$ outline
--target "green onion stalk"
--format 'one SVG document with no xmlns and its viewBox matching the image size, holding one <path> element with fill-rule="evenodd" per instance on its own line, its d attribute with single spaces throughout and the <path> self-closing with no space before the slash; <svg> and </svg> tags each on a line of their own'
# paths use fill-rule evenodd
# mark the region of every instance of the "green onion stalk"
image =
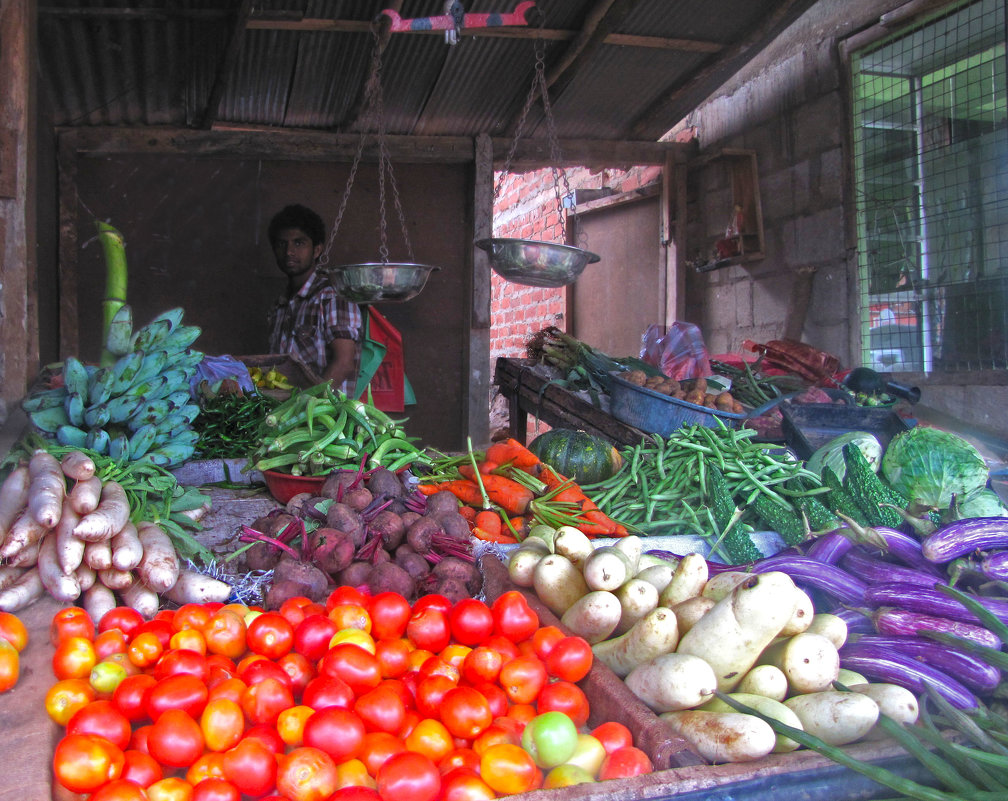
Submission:
<svg viewBox="0 0 1008 801">
<path fill-rule="evenodd" d="M 126 304 L 127 286 L 127 266 L 123 235 L 114 227 L 101 221 L 97 221 L 98 235 L 102 246 L 106 267 L 105 297 L 102 304 L 103 314 L 102 340 L 103 344 L 100 362 L 101 366 L 112 366 L 118 357 L 107 348 L 108 335 L 113 319 L 118 311 Z"/>
</svg>

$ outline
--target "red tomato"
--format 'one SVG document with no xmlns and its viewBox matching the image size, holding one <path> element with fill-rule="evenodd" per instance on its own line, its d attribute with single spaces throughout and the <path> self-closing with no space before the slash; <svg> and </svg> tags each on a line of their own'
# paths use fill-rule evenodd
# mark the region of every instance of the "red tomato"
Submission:
<svg viewBox="0 0 1008 801">
<path fill-rule="evenodd" d="M 69 635 L 58 641 L 52 659 L 52 667 L 53 673 L 57 679 L 80 678 L 89 678 L 92 669 L 98 661 L 92 639 L 77 635 Z"/>
<path fill-rule="evenodd" d="M 105 632 L 115 628 L 119 629 L 126 638 L 131 637 L 134 631 L 143 625 L 145 621 L 141 613 L 131 607 L 119 606 L 104 614 L 99 621 L 97 628 L 99 633 Z"/>
<path fill-rule="evenodd" d="M 442 788 L 441 801 L 486 801 L 497 798 L 497 794 L 480 776 L 476 770 L 466 767 L 459 767 L 445 774 L 442 779 Z"/>
<path fill-rule="evenodd" d="M 394 734 L 382 731 L 371 731 L 364 735 L 358 757 L 364 764 L 369 775 L 374 777 L 382 764 L 391 756 L 406 750 L 404 742 Z"/>
<path fill-rule="evenodd" d="M 144 703 L 147 715 L 155 723 L 166 710 L 179 709 L 195 719 L 201 714 L 208 701 L 209 692 L 202 680 L 191 674 L 168 675 L 147 690 Z"/>
<path fill-rule="evenodd" d="M 466 768 L 474 771 L 478 771 L 479 765 L 479 756 L 471 747 L 461 747 L 455 749 L 438 761 L 438 768 L 443 776 L 456 769 L 461 768 Z"/>
<path fill-rule="evenodd" d="M 484 646 L 494 650 L 501 654 L 503 661 L 505 662 L 521 654 L 515 643 L 502 635 L 496 634 L 490 637 L 481 644 Z"/>
<path fill-rule="evenodd" d="M 151 633 L 158 638 L 162 645 L 163 649 L 167 650 L 169 646 L 174 631 L 171 620 L 155 618 L 151 620 L 146 621 L 134 631 L 131 641 L 141 634 L 147 632 Z"/>
<path fill-rule="evenodd" d="M 473 598 L 466 598 L 455 603 L 449 613 L 449 619 L 452 635 L 454 640 L 465 645 L 474 646 L 480 643 L 492 634 L 494 627 L 494 616 L 489 606 L 479 599 Z"/>
<path fill-rule="evenodd" d="M 147 788 L 148 801 L 192 801 L 193 793 L 193 786 L 180 777 L 173 776 L 164 778 Z"/>
<path fill-rule="evenodd" d="M 260 796 L 271 790 L 276 783 L 277 771 L 277 761 L 273 752 L 259 741 L 244 739 L 223 754 L 223 767 L 226 779 L 232 783 L 243 795 Z"/>
<path fill-rule="evenodd" d="M 415 612 L 430 608 L 434 608 L 447 614 L 451 610 L 452 604 L 451 600 L 442 594 L 434 593 L 430 593 L 422 596 L 415 601 L 412 606 L 412 611 Z"/>
<path fill-rule="evenodd" d="M 284 752 L 286 746 L 278 731 L 275 727 L 264 724 L 258 724 L 251 727 L 246 731 L 243 739 L 254 739 L 259 741 L 276 754 L 280 754 Z"/>
<path fill-rule="evenodd" d="M 414 610 L 407 623 L 405 635 L 417 648 L 427 650 L 436 653 L 444 649 L 449 643 L 451 639 L 451 629 L 447 613 L 433 606 L 429 606 L 418 610 Z"/>
<path fill-rule="evenodd" d="M 515 745 L 521 745 L 521 729 L 515 720 L 504 717 L 498 717 L 473 741 L 472 750 L 479 757 L 491 746 L 503 743 L 509 743 Z"/>
<path fill-rule="evenodd" d="M 180 709 L 168 709 L 152 725 L 147 737 L 147 743 L 150 755 L 164 766 L 177 768 L 190 766 L 203 752 L 205 743 L 199 724 L 185 712 Z"/>
<path fill-rule="evenodd" d="M 420 718 L 411 730 L 403 739 L 407 750 L 425 755 L 434 762 L 438 762 L 456 747 L 453 737 L 444 724 L 436 718 Z"/>
<path fill-rule="evenodd" d="M 466 686 L 452 688 L 444 695 L 439 708 L 440 718 L 453 736 L 467 740 L 473 740 L 492 723 L 493 715 L 487 699 L 476 689 Z"/>
<path fill-rule="evenodd" d="M 460 670 L 462 677 L 470 683 L 485 682 L 493 682 L 497 680 L 501 668 L 504 662 L 504 657 L 499 651 L 484 645 L 479 645 L 469 652 L 463 660 Z"/>
<path fill-rule="evenodd" d="M 233 659 L 239 658 L 246 652 L 246 625 L 243 618 L 235 611 L 226 608 L 222 608 L 213 614 L 202 629 L 208 652 L 223 655 Z"/>
<path fill-rule="evenodd" d="M 119 778 L 104 785 L 91 795 L 89 801 L 148 801 L 147 795 L 142 787 L 135 782 L 127 779 Z"/>
<path fill-rule="evenodd" d="M 19 652 L 23 651 L 27 644 L 29 639 L 27 629 L 22 621 L 16 614 L 5 611 L 0 611 L 0 638 L 6 640 Z"/>
<path fill-rule="evenodd" d="M 124 750 L 124 767 L 120 778 L 132 781 L 145 788 L 163 778 L 163 770 L 159 763 L 148 754 L 134 749 Z"/>
<path fill-rule="evenodd" d="M 223 754 L 216 752 L 205 752 L 192 763 L 185 772 L 186 779 L 190 784 L 195 785 L 207 778 L 213 778 L 224 779 L 223 762 Z"/>
<path fill-rule="evenodd" d="M 292 692 L 285 682 L 275 678 L 267 677 L 255 684 L 250 686 L 242 694 L 241 705 L 247 718 L 252 724 L 262 724 L 275 725 L 278 715 L 285 709 L 294 705 L 294 700 Z"/>
<path fill-rule="evenodd" d="M 473 688 L 479 691 L 486 699 L 489 705 L 494 718 L 501 717 L 507 714 L 509 707 L 509 700 L 503 689 L 497 684 L 490 682 L 472 682 Z"/>
<path fill-rule="evenodd" d="M 421 754 L 407 751 L 390 757 L 379 770 L 376 777 L 378 792 L 383 799 L 409 799 L 409 801 L 433 801 L 439 796 L 441 788 L 441 776 L 435 763 L 429 758 Z"/>
<path fill-rule="evenodd" d="M 363 723 L 367 731 L 380 731 L 394 734 L 400 730 L 405 718 L 406 706 L 400 694 L 390 687 L 380 685 L 358 697 L 354 703 L 353 710 Z"/>
<path fill-rule="evenodd" d="M 351 707 L 355 698 L 353 690 L 347 682 L 336 676 L 321 673 L 308 682 L 302 695 L 302 703 L 315 709 L 322 709 L 330 706 L 347 709 Z"/>
<path fill-rule="evenodd" d="M 531 637 L 539 626 L 539 619 L 537 613 L 532 609 L 524 595 L 516 590 L 510 590 L 501 594 L 493 603 L 491 607 L 494 618 L 494 630 L 496 634 L 503 636 L 515 643 L 521 642 Z"/>
<path fill-rule="evenodd" d="M 350 785 L 339 789 L 334 793 L 330 797 L 327 801 L 382 801 L 380 795 L 376 789 L 357 785 Z"/>
<path fill-rule="evenodd" d="M 291 650 L 294 644 L 294 628 L 290 622 L 277 612 L 265 612 L 255 617 L 247 626 L 246 641 L 249 650 L 273 660 L 277 660 Z"/>
<path fill-rule="evenodd" d="M 228 698 L 240 704 L 243 693 L 247 688 L 247 683 L 236 677 L 229 677 L 213 685 L 208 685 L 209 689 L 208 694 L 208 701 L 217 698 Z"/>
<path fill-rule="evenodd" d="M 361 590 L 355 587 L 347 585 L 342 585 L 335 588 L 328 596 L 325 603 L 325 608 L 327 613 L 336 606 L 342 604 L 356 604 L 367 608 L 371 597 Z"/>
<path fill-rule="evenodd" d="M 306 721 L 303 734 L 304 745 L 318 748 L 327 753 L 337 764 L 356 757 L 360 750 L 366 730 L 363 721 L 353 711 L 331 707 L 314 712 Z"/>
<path fill-rule="evenodd" d="M 561 680 L 556 680 L 545 685 L 540 692 L 536 701 L 537 712 L 558 711 L 564 713 L 571 719 L 578 728 L 585 726 L 588 720 L 590 710 L 588 698 L 580 687 L 572 682 Z"/>
<path fill-rule="evenodd" d="M 45 709 L 50 718 L 60 726 L 64 726 L 74 713 L 95 699 L 96 691 L 86 679 L 80 678 L 60 679 L 47 690 L 45 698 Z"/>
<path fill-rule="evenodd" d="M 371 598 L 368 605 L 368 609 L 372 622 L 371 634 L 377 640 L 386 639 L 393 640 L 401 638 L 405 634 L 406 625 L 413 611 L 407 599 L 397 593 L 387 591 L 378 593 Z"/>
<path fill-rule="evenodd" d="M 132 750 L 137 750 L 149 754 L 148 739 L 149 733 L 152 728 L 152 724 L 145 724 L 134 729 L 128 747 Z"/>
<path fill-rule="evenodd" d="M 96 699 L 78 710 L 68 721 L 66 727 L 66 734 L 90 734 L 99 736 L 109 741 L 121 750 L 127 749 L 132 733 L 132 724 L 109 699 Z"/>
<path fill-rule="evenodd" d="M 276 611 L 283 616 L 296 628 L 299 623 L 307 616 L 314 613 L 310 609 L 314 603 L 305 596 L 294 596 L 284 601 Z"/>
<path fill-rule="evenodd" d="M 653 768 L 651 760 L 643 750 L 634 746 L 625 746 L 608 753 L 599 770 L 598 779 L 602 781 L 610 779 L 630 778 L 652 772 Z"/>
<path fill-rule="evenodd" d="M 192 801 L 241 801 L 241 794 L 235 785 L 225 779 L 216 777 L 209 777 L 194 785 L 192 792 Z"/>
<path fill-rule="evenodd" d="M 298 623 L 294 630 L 293 648 L 298 652 L 302 654 L 312 662 L 316 662 L 324 656 L 328 649 L 329 642 L 338 629 L 335 623 L 327 615 L 315 614 L 306 617 Z"/>
<path fill-rule="evenodd" d="M 408 640 L 401 638 L 395 639 L 380 639 L 375 642 L 375 656 L 379 664 L 382 676 L 386 678 L 398 678 L 404 675 L 410 668 L 410 655 L 412 647 Z"/>
<path fill-rule="evenodd" d="M 10 689 L 17 683 L 20 673 L 20 660 L 19 651 L 6 640 L 0 638 L 0 692 L 4 692 Z"/>
<path fill-rule="evenodd" d="M 201 630 L 209 621 L 213 614 L 213 610 L 205 604 L 189 603 L 181 606 L 176 610 L 171 621 L 172 629 L 176 632 L 187 629 Z"/>
<path fill-rule="evenodd" d="M 164 650 L 162 643 L 154 632 L 138 632 L 130 642 L 126 652 L 130 661 L 139 668 L 146 668 L 155 664 L 162 654 Z"/>
<path fill-rule="evenodd" d="M 58 783 L 68 790 L 77 793 L 90 793 L 109 781 L 119 778 L 124 767 L 125 759 L 122 750 L 104 738 L 96 735 L 86 734 L 70 734 L 61 738 L 55 748 L 53 760 L 54 775 Z"/>
<path fill-rule="evenodd" d="M 558 627 L 553 625 L 548 625 L 539 627 L 534 633 L 531 638 L 531 642 L 535 655 L 544 660 L 546 656 L 556 643 L 568 635 Z"/>
<path fill-rule="evenodd" d="M 50 643 L 55 647 L 64 639 L 71 636 L 78 636 L 93 639 L 96 632 L 95 624 L 87 611 L 80 607 L 73 606 L 62 608 L 54 614 L 50 626 Z"/>
<path fill-rule="evenodd" d="M 315 664 L 298 652 L 292 651 L 279 659 L 277 663 L 289 677 L 294 698 L 300 698 L 308 684 L 316 675 Z"/>
<path fill-rule="evenodd" d="M 607 721 L 590 730 L 590 734 L 598 739 L 608 755 L 620 748 L 633 745 L 633 736 L 631 730 L 624 724 L 614 721 Z"/>
<path fill-rule="evenodd" d="M 590 645 L 584 638 L 577 636 L 566 636 L 556 642 L 544 658 L 544 663 L 549 674 L 554 677 L 576 683 L 586 676 L 592 667 L 594 655 Z"/>
<path fill-rule="evenodd" d="M 235 746 L 241 739 L 245 729 L 245 718 L 243 709 L 238 703 L 228 698 L 217 698 L 207 703 L 199 718 L 200 728 L 203 734 L 206 748 L 214 752 L 223 752 Z"/>
<path fill-rule="evenodd" d="M 457 686 L 456 682 L 441 674 L 434 674 L 418 682 L 416 689 L 416 708 L 422 715 L 432 718 L 439 718 L 439 707 L 446 694 Z"/>
<path fill-rule="evenodd" d="M 457 684 L 461 677 L 459 668 L 443 659 L 438 655 L 432 655 L 424 660 L 419 667 L 417 672 L 417 676 L 420 681 L 434 675 L 438 675 L 445 676 L 453 682 Z"/>
<path fill-rule="evenodd" d="M 510 794 L 527 792 L 536 788 L 541 784 L 542 774 L 530 754 L 519 746 L 508 743 L 499 743 L 491 746 L 484 751 L 480 760 L 480 777 L 498 794 Z"/>
<path fill-rule="evenodd" d="M 321 661 L 319 673 L 339 678 L 346 682 L 356 696 L 376 687 L 382 680 L 380 667 L 375 656 L 359 646 L 349 643 L 340 643 L 329 649 Z"/>
<path fill-rule="evenodd" d="M 543 662 L 533 655 L 517 656 L 503 665 L 499 677 L 499 682 L 512 703 L 533 703 L 548 680 L 548 675 Z"/>
<path fill-rule="evenodd" d="M 284 684 L 293 693 L 293 682 L 290 675 L 276 662 L 266 658 L 258 658 L 243 665 L 239 665 L 238 676 L 248 686 L 252 686 L 266 678 L 273 678 Z"/>
<path fill-rule="evenodd" d="M 336 764 L 326 752 L 320 749 L 308 746 L 303 746 L 279 757 L 276 784 L 276 788 L 282 796 L 290 801 L 324 801 L 337 789 L 337 771 Z"/>
<path fill-rule="evenodd" d="M 153 668 L 153 675 L 160 680 L 172 675 L 183 674 L 193 676 L 202 682 L 206 681 L 209 675 L 209 669 L 206 656 L 196 651 L 185 649 L 172 649 L 164 653 Z"/>
</svg>

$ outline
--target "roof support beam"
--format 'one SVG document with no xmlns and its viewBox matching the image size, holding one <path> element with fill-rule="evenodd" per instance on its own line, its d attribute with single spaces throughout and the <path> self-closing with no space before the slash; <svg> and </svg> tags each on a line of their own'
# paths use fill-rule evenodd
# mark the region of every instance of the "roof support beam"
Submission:
<svg viewBox="0 0 1008 801">
<path fill-rule="evenodd" d="M 210 129 L 216 120 L 217 112 L 232 69 L 239 55 L 246 30 L 247 21 L 251 11 L 253 0 L 242 0 L 237 10 L 228 43 L 217 69 L 213 85 L 201 118 L 197 123 L 198 127 L 205 129 Z"/>
</svg>

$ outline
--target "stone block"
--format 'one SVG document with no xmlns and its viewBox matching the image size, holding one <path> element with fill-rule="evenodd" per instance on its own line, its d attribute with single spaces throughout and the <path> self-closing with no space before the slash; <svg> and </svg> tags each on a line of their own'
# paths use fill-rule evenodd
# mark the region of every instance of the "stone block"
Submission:
<svg viewBox="0 0 1008 801">
<path fill-rule="evenodd" d="M 843 258 L 845 254 L 843 231 L 844 218 L 842 208 L 835 207 L 786 222 L 783 229 L 784 262 L 792 266 L 812 265 Z"/>
</svg>

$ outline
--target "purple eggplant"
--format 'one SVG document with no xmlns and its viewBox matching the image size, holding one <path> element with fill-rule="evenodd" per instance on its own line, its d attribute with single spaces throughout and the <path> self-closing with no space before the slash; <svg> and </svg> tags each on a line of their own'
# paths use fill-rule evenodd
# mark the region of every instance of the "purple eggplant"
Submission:
<svg viewBox="0 0 1008 801">
<path fill-rule="evenodd" d="M 879 583 L 892 581 L 923 586 L 931 588 L 936 584 L 936 577 L 930 572 L 923 572 L 915 568 L 887 561 L 870 555 L 860 548 L 853 548 L 842 558 L 839 564 L 844 570 L 870 583 Z"/>
<path fill-rule="evenodd" d="M 838 529 L 823 534 L 815 538 L 804 554 L 808 558 L 827 564 L 835 565 L 839 563 L 842 558 L 854 545 L 853 541 L 846 535 L 844 529 Z"/>
<path fill-rule="evenodd" d="M 840 618 L 846 623 L 848 634 L 856 632 L 869 633 L 875 633 L 876 631 L 871 615 L 873 611 L 842 605 L 838 605 L 828 612 Z"/>
<path fill-rule="evenodd" d="M 854 634 L 840 650 L 841 655 L 855 653 L 867 656 L 887 656 L 892 653 L 903 654 L 949 674 L 977 693 L 987 694 L 997 687 L 1001 679 L 1001 671 L 981 658 L 942 643 L 911 636 L 894 636 Z"/>
<path fill-rule="evenodd" d="M 1008 582 L 1008 550 L 995 551 L 985 555 L 980 563 L 980 571 L 988 580 Z"/>
<path fill-rule="evenodd" d="M 976 616 L 957 600 L 937 590 L 911 584 L 894 582 L 886 584 L 872 584 L 867 587 L 863 600 L 869 607 L 895 607 L 974 623 L 979 622 Z M 997 598 L 970 594 L 969 597 L 976 601 L 1001 620 L 1008 623 L 1008 598 Z"/>
<path fill-rule="evenodd" d="M 922 553 L 930 561 L 941 564 L 976 550 L 1008 549 L 1008 517 L 979 517 L 961 519 L 943 525 L 925 539 L 922 544 Z"/>
<path fill-rule="evenodd" d="M 871 549 L 876 549 L 892 556 L 909 566 L 927 572 L 931 572 L 937 577 L 943 577 L 941 570 L 923 555 L 921 542 L 916 537 L 896 529 L 884 526 L 866 527 L 858 524 L 850 518 L 843 518 L 848 524 L 848 535 L 856 543 Z"/>
<path fill-rule="evenodd" d="M 844 646 L 840 651 L 840 661 L 841 667 L 861 674 L 870 680 L 897 684 L 921 695 L 925 690 L 925 685 L 929 686 L 955 707 L 961 709 L 974 709 L 978 707 L 978 699 L 975 694 L 959 681 L 943 671 L 925 664 L 917 659 L 892 652 L 887 655 L 869 656 Z"/>
<path fill-rule="evenodd" d="M 752 567 L 753 572 L 760 573 L 778 571 L 788 574 L 796 584 L 811 585 L 844 604 L 864 604 L 867 584 L 839 567 L 814 560 L 807 557 L 778 554 L 758 561 Z"/>
<path fill-rule="evenodd" d="M 978 644 L 997 649 L 1001 648 L 1001 641 L 995 634 L 985 627 L 974 623 L 892 607 L 882 607 L 871 613 L 871 620 L 875 630 L 881 634 L 908 636 L 917 636 L 929 631 L 947 633 L 970 640 Z"/>
</svg>

